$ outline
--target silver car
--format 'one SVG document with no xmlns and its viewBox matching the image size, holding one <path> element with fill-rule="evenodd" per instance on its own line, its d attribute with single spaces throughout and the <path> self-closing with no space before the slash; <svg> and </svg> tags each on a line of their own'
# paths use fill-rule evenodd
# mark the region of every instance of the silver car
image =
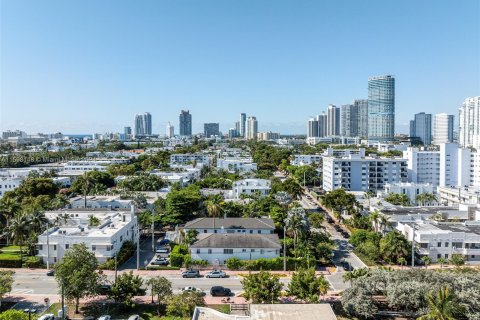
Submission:
<svg viewBox="0 0 480 320">
<path fill-rule="evenodd" d="M 207 278 L 224 278 L 226 277 L 226 273 L 220 270 L 213 270 L 213 271 L 206 273 L 205 276 Z"/>
</svg>

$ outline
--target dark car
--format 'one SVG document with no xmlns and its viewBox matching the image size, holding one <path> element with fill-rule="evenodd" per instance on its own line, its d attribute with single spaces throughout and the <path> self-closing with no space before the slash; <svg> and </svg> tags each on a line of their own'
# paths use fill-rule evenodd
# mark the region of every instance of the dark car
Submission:
<svg viewBox="0 0 480 320">
<path fill-rule="evenodd" d="M 169 263 L 168 259 L 164 258 L 158 258 L 154 260 L 150 263 L 153 265 L 168 265 Z"/>
<path fill-rule="evenodd" d="M 347 232 L 342 232 L 343 237 L 347 239 L 351 238 L 350 237 L 350 234 Z"/>
<path fill-rule="evenodd" d="M 182 273 L 182 277 L 185 278 L 196 278 L 200 277 L 200 272 L 197 270 L 190 269 L 192 270 L 187 270 L 183 272 Z"/>
<path fill-rule="evenodd" d="M 334 221 L 331 217 L 327 215 L 326 217 L 326 221 L 329 223 L 333 223 Z"/>
<path fill-rule="evenodd" d="M 342 230 L 342 228 L 340 226 L 336 225 L 335 224 L 334 228 L 337 232 L 341 232 Z"/>
<path fill-rule="evenodd" d="M 231 290 L 227 288 L 220 286 L 215 286 L 211 288 L 210 293 L 213 296 L 230 296 L 231 294 Z"/>
<path fill-rule="evenodd" d="M 345 261 L 343 261 L 342 264 L 343 269 L 346 271 L 353 271 L 354 269 L 349 262 Z"/>
<path fill-rule="evenodd" d="M 158 245 L 160 246 L 164 246 L 169 245 L 171 241 L 168 239 L 161 239 L 163 240 L 159 241 Z"/>
<path fill-rule="evenodd" d="M 54 270 L 48 270 L 46 274 L 48 276 L 54 276 Z"/>
<path fill-rule="evenodd" d="M 103 285 L 101 285 L 99 291 L 100 295 L 108 295 L 111 291 L 111 285 L 105 284 Z"/>
</svg>

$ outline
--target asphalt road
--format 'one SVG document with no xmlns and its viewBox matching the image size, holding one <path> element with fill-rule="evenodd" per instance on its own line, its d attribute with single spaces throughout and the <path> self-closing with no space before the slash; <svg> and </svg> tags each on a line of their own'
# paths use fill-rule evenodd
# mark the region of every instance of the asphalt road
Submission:
<svg viewBox="0 0 480 320">
<path fill-rule="evenodd" d="M 54 277 L 48 276 L 44 273 L 18 273 L 14 275 L 14 282 L 12 294 L 23 294 L 21 295 L 38 294 L 51 295 L 58 294 L 58 288 L 57 283 Z M 241 277 L 235 276 L 217 279 L 218 278 L 183 278 L 179 275 L 165 275 L 165 277 L 171 281 L 173 290 L 176 293 L 181 291 L 181 289 L 187 286 L 193 286 L 203 291 L 208 292 L 212 286 L 223 286 L 229 288 L 236 294 L 242 292 Z M 282 278 L 281 280 L 284 284 L 286 286 L 290 280 L 287 278 Z M 154 275 L 150 276 L 142 276 L 144 283 Z M 114 281 L 114 276 L 108 276 L 107 279 L 110 283 Z M 148 288 L 147 289 L 147 293 L 149 293 Z"/>
</svg>

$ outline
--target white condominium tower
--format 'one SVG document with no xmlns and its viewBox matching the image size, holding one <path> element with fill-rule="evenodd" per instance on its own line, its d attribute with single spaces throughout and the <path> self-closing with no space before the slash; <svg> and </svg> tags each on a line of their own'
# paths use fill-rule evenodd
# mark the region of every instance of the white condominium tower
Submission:
<svg viewBox="0 0 480 320">
<path fill-rule="evenodd" d="M 434 144 L 449 143 L 453 142 L 453 133 L 454 119 L 454 115 L 449 115 L 445 113 L 435 114 L 433 121 L 433 136 Z"/>
<path fill-rule="evenodd" d="M 147 136 L 152 135 L 152 117 L 150 113 L 147 112 L 143 114 L 135 114 L 134 133 L 135 137 L 140 136 Z"/>
<path fill-rule="evenodd" d="M 166 137 L 169 138 L 173 138 L 174 136 L 174 127 L 169 121 L 166 126 Z"/>
<path fill-rule="evenodd" d="M 247 137 L 245 136 L 246 126 L 246 115 L 245 113 L 241 113 L 240 116 L 239 128 L 238 132 L 241 137 Z"/>
<path fill-rule="evenodd" d="M 469 147 L 480 148 L 480 96 L 467 98 L 464 102 L 462 106 L 459 110 L 459 144 L 463 147 Z"/>
<path fill-rule="evenodd" d="M 395 110 L 395 80 L 393 76 L 389 75 L 381 76 L 369 78 L 368 83 L 368 140 L 383 142 L 394 140 Z"/>
<path fill-rule="evenodd" d="M 246 139 L 252 140 L 257 138 L 258 128 L 258 123 L 256 117 L 252 116 L 250 117 L 248 117 L 246 121 L 245 136 Z"/>
<path fill-rule="evenodd" d="M 339 108 L 334 105 L 329 105 L 327 109 L 327 124 L 326 135 L 329 136 L 339 136 L 340 134 L 340 108 Z"/>
</svg>

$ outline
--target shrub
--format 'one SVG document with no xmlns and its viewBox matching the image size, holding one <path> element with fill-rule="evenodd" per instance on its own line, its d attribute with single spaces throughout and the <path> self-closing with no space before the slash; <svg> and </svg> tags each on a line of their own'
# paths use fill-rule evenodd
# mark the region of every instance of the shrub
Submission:
<svg viewBox="0 0 480 320">
<path fill-rule="evenodd" d="M 234 270 L 240 270 L 244 269 L 254 271 L 260 270 L 269 271 L 282 271 L 284 262 L 282 257 L 277 257 L 279 258 L 265 259 L 261 258 L 256 260 L 241 260 L 237 258 L 233 258 L 227 259 L 227 268 Z M 287 257 L 287 270 L 294 270 L 299 267 L 303 267 L 306 268 L 308 264 L 306 258 L 296 258 Z"/>
<path fill-rule="evenodd" d="M 180 270 L 180 268 L 179 267 L 167 266 L 147 266 L 146 268 L 142 268 L 142 270 Z"/>
<path fill-rule="evenodd" d="M 117 255 L 117 268 L 123 264 L 129 259 L 132 257 L 135 251 L 135 244 L 131 241 L 125 241 L 119 251 Z M 99 269 L 104 270 L 114 270 L 115 268 L 115 262 L 114 258 L 110 258 L 104 263 L 100 265 L 99 264 Z"/>
<path fill-rule="evenodd" d="M 182 266 L 184 262 L 184 255 L 182 254 L 174 253 L 172 252 L 170 256 L 170 265 L 173 267 L 182 267 Z"/>
<path fill-rule="evenodd" d="M 44 265 L 42 260 L 40 257 L 32 256 L 31 257 L 27 257 L 26 261 L 23 263 L 23 267 L 30 268 L 40 268 Z"/>
<path fill-rule="evenodd" d="M 244 261 L 243 261 L 238 258 L 234 257 L 235 258 L 230 258 L 226 260 L 226 266 L 231 270 L 239 270 L 245 267 L 245 265 Z"/>
<path fill-rule="evenodd" d="M 1 259 L 0 260 L 0 267 L 3 268 L 21 268 L 22 266 L 22 260 L 21 262 L 20 258 L 3 258 Z"/>
<path fill-rule="evenodd" d="M 181 244 L 182 245 L 177 245 L 173 247 L 172 252 L 172 254 L 180 254 L 184 255 L 189 253 L 189 250 L 187 245 Z"/>
</svg>

